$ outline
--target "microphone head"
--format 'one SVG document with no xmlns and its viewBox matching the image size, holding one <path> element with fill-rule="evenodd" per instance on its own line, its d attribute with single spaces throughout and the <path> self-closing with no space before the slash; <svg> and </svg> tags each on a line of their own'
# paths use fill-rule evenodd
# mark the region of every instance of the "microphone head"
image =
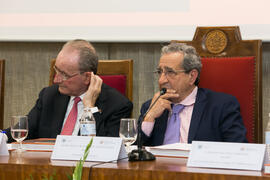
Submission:
<svg viewBox="0 0 270 180">
<path fill-rule="evenodd" d="M 160 95 L 164 95 L 166 93 L 167 89 L 166 88 L 162 88 L 160 91 Z"/>
</svg>

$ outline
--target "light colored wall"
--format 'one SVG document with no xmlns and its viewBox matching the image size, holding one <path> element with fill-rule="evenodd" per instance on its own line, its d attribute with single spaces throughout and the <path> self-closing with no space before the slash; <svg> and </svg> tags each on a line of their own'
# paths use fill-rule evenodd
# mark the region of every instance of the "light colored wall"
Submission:
<svg viewBox="0 0 270 180">
<path fill-rule="evenodd" d="M 49 70 L 50 60 L 56 57 L 63 44 L 59 42 L 0 42 L 0 59 L 6 59 L 6 71 L 5 94 L 5 114 L 4 127 L 8 127 L 11 115 L 16 115 L 27 114 L 34 105 L 40 90 L 44 87 L 48 85 L 49 77 Z M 154 93 L 158 90 L 157 82 L 152 73 L 157 65 L 159 60 L 160 49 L 162 45 L 161 43 L 93 43 L 97 50 L 100 59 L 123 59 L 130 58 L 134 60 L 133 89 L 133 99 L 134 107 L 133 116 L 138 119 L 139 113 L 139 109 L 143 102 L 152 97 Z M 268 114 L 270 110 L 270 43 L 263 43 L 263 114 L 264 128 L 268 119 Z"/>
</svg>

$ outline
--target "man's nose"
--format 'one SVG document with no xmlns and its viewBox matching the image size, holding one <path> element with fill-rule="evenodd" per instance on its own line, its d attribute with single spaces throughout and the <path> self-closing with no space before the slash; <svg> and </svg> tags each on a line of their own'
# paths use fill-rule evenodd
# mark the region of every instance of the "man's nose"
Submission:
<svg viewBox="0 0 270 180">
<path fill-rule="evenodd" d="M 63 80 L 61 76 L 57 73 L 56 73 L 54 77 L 53 82 L 54 84 L 58 84 L 62 82 Z"/>
<path fill-rule="evenodd" d="M 168 81 L 167 77 L 165 73 L 162 73 L 159 78 L 159 84 L 163 84 L 168 82 Z"/>
</svg>

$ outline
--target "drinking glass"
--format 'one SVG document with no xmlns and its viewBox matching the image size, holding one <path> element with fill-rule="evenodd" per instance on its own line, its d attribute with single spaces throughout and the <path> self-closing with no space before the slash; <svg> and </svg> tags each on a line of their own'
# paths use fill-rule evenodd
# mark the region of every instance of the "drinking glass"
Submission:
<svg viewBox="0 0 270 180">
<path fill-rule="evenodd" d="M 27 137 L 28 133 L 28 117 L 26 116 L 12 116 L 11 121 L 11 132 L 12 138 L 18 142 L 19 144 L 19 146 L 16 151 L 18 152 L 22 152 L 23 151 L 22 146 L 22 141 Z"/>
<path fill-rule="evenodd" d="M 136 141 L 137 135 L 137 130 L 136 119 L 128 118 L 122 118 L 120 122 L 120 127 L 119 134 L 121 138 L 122 138 L 124 143 L 126 147 L 127 152 L 130 152 L 130 145 Z"/>
</svg>

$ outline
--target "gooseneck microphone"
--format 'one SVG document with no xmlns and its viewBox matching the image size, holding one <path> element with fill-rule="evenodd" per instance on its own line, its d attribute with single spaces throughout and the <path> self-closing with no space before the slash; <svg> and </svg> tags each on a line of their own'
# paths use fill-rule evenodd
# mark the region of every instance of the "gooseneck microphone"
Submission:
<svg viewBox="0 0 270 180">
<path fill-rule="evenodd" d="M 165 94 L 167 91 L 167 89 L 166 88 L 162 88 L 160 92 L 160 96 Z"/>
<path fill-rule="evenodd" d="M 151 109 L 156 103 L 159 98 L 166 93 L 167 89 L 166 88 L 162 88 L 160 91 L 160 94 L 148 109 L 142 117 L 140 122 L 139 120 L 138 123 L 138 132 L 137 145 L 137 149 L 133 150 L 132 151 L 132 152 L 128 154 L 129 160 L 130 161 L 148 161 L 155 160 L 155 156 L 151 153 L 142 148 L 142 141 L 141 136 L 142 132 L 141 127 L 143 121 L 145 117 Z"/>
</svg>

